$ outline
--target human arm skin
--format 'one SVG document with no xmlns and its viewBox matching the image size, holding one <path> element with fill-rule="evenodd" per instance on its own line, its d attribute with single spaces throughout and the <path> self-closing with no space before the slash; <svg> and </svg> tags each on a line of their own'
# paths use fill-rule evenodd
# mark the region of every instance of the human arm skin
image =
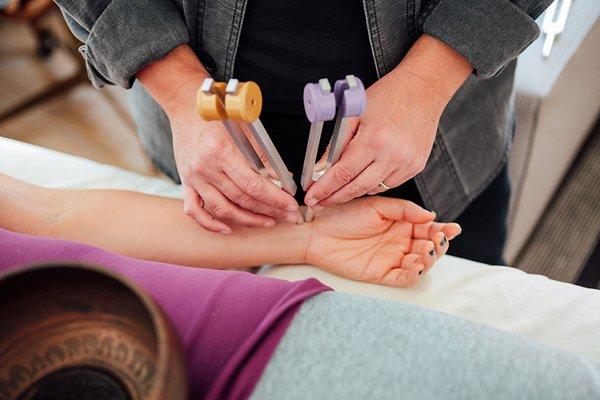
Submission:
<svg viewBox="0 0 600 400">
<path fill-rule="evenodd" d="M 210 231 L 228 234 L 235 225 L 254 227 L 272 226 L 276 219 L 284 219 L 291 223 L 298 222 L 298 205 L 292 196 L 281 190 L 266 178 L 254 172 L 234 144 L 220 121 L 203 121 L 195 110 L 196 94 L 202 82 L 209 74 L 187 44 L 174 49 L 162 59 L 148 65 L 137 73 L 136 77 L 167 113 L 171 126 L 175 159 L 184 190 L 185 212 L 199 224 Z"/>
<path fill-rule="evenodd" d="M 234 268 L 272 264 L 295 264 L 308 263 L 350 279 L 396 286 L 406 286 L 416 283 L 448 249 L 448 242 L 461 232 L 457 224 L 433 223 L 434 214 L 403 200 L 374 197 L 318 211 L 313 222 L 300 225 L 281 223 L 269 228 L 253 228 L 235 227 L 231 235 L 221 235 L 204 230 L 180 212 L 182 201 L 132 192 L 108 190 L 55 190 L 36 187 L 0 174 L 0 227 L 16 232 L 67 239 L 82 242 L 127 256 L 182 265 L 218 268 Z"/>
<path fill-rule="evenodd" d="M 399 186 L 423 170 L 430 154 L 435 138 L 440 117 L 448 102 L 472 72 L 472 66 L 453 49 L 434 37 L 422 34 L 398 66 L 367 89 L 367 107 L 361 117 L 351 119 L 350 128 L 354 134 L 338 162 L 309 189 L 305 197 L 307 205 L 312 206 L 317 203 L 322 206 L 342 203 L 367 194 L 376 194 L 382 191 L 378 183 L 383 182 L 390 187 Z"/>
</svg>

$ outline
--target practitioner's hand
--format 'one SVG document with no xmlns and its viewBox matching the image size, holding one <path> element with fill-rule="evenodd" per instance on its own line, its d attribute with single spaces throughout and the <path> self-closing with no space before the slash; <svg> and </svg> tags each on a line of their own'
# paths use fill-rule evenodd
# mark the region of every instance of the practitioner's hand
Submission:
<svg viewBox="0 0 600 400">
<path fill-rule="evenodd" d="M 292 196 L 280 189 L 268 179 L 253 171 L 229 136 L 222 123 L 202 121 L 194 112 L 192 116 L 184 112 L 171 119 L 175 157 L 184 192 L 185 211 L 201 225 L 208 230 L 224 233 L 230 233 L 230 224 L 252 227 L 274 226 L 274 218 L 283 219 L 293 223 L 297 221 L 297 203 Z"/>
<path fill-rule="evenodd" d="M 162 59 L 148 65 L 138 72 L 136 76 L 168 115 L 171 124 L 175 157 L 184 192 L 183 195 L 186 213 L 207 230 L 227 234 L 231 232 L 230 224 L 252 227 L 274 226 L 274 218 L 297 222 L 298 205 L 294 198 L 263 177 L 253 171 L 233 142 L 221 122 L 205 122 L 198 115 L 195 108 L 197 91 L 203 79 L 209 75 L 187 44 L 174 49 Z"/>
<path fill-rule="evenodd" d="M 408 286 L 418 282 L 422 275 L 430 270 L 436 260 L 446 253 L 450 241 L 461 232 L 459 225 L 454 223 L 437 223 L 433 221 L 435 215 L 408 201 L 378 197 L 372 197 L 356 200 L 339 206 L 321 209 L 317 213 L 314 221 L 310 223 L 313 227 L 306 254 L 307 262 L 335 274 L 354 280 L 400 287 Z"/>
<path fill-rule="evenodd" d="M 386 186 L 391 188 L 399 186 L 423 170 L 429 157 L 435 138 L 440 117 L 447 103 L 472 70 L 468 62 L 447 46 L 438 40 L 425 35 L 420 39 L 402 62 L 392 71 L 367 89 L 367 106 L 363 115 L 350 121 L 349 128 L 354 134 L 338 161 L 310 188 L 305 197 L 306 204 L 312 206 L 317 203 L 322 206 L 343 203 L 366 194 L 376 194 L 382 192 Z"/>
</svg>

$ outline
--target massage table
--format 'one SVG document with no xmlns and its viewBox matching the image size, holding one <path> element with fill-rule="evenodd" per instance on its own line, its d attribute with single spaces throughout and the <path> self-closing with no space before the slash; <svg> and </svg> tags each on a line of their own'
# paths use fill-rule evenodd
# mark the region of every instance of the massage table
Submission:
<svg viewBox="0 0 600 400">
<path fill-rule="evenodd" d="M 418 284 L 410 288 L 394 288 L 356 282 L 334 276 L 311 266 L 304 265 L 288 266 L 263 266 L 259 273 L 271 277 L 290 280 L 296 280 L 314 277 L 339 291 L 377 297 L 394 301 L 403 301 L 454 315 L 502 330 L 522 334 L 539 341 L 600 360 L 600 291 L 551 280 L 543 276 L 528 274 L 518 269 L 504 266 L 491 266 L 446 255 Z M 166 180 L 144 176 L 82 158 L 5 138 L 0 137 L 0 172 L 34 184 L 50 188 L 79 189 L 123 189 L 176 198 L 181 196 L 178 186 Z"/>
</svg>

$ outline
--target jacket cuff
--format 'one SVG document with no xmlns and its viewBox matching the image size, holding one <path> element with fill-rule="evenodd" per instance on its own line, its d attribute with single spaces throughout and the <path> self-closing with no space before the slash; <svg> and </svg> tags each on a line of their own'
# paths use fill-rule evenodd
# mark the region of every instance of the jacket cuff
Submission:
<svg viewBox="0 0 600 400">
<path fill-rule="evenodd" d="M 489 78 L 498 74 L 539 36 L 539 28 L 533 19 L 522 9 L 509 0 L 433 0 L 422 13 L 419 18 L 419 22 L 422 32 L 438 38 L 454 49 L 472 64 L 476 76 L 483 78 Z"/>
<path fill-rule="evenodd" d="M 95 22 L 85 44 L 80 50 L 84 56 L 89 77 L 95 87 L 101 87 L 107 84 L 112 84 L 130 88 L 135 80 L 135 74 L 146 65 L 163 57 L 173 49 L 189 41 L 189 34 L 183 19 L 176 6 L 170 1 L 157 1 L 151 2 L 151 6 L 144 0 L 112 0 Z"/>
</svg>

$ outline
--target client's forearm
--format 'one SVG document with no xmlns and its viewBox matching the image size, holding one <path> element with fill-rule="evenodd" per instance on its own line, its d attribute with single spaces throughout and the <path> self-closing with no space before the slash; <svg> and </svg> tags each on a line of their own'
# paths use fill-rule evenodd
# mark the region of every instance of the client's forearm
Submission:
<svg viewBox="0 0 600 400">
<path fill-rule="evenodd" d="M 182 212 L 181 201 L 131 192 L 95 190 L 79 191 L 45 189 L 25 184 L 5 177 L 0 183 L 3 188 L 0 192 L 0 227 L 18 232 L 69 239 L 86 243 L 128 256 L 177 264 L 218 268 L 232 268 L 274 263 L 280 264 L 304 262 L 304 253 L 309 236 L 307 227 L 283 224 L 267 229 L 235 229 L 231 235 L 226 236 L 207 232 L 196 224 Z"/>
</svg>

